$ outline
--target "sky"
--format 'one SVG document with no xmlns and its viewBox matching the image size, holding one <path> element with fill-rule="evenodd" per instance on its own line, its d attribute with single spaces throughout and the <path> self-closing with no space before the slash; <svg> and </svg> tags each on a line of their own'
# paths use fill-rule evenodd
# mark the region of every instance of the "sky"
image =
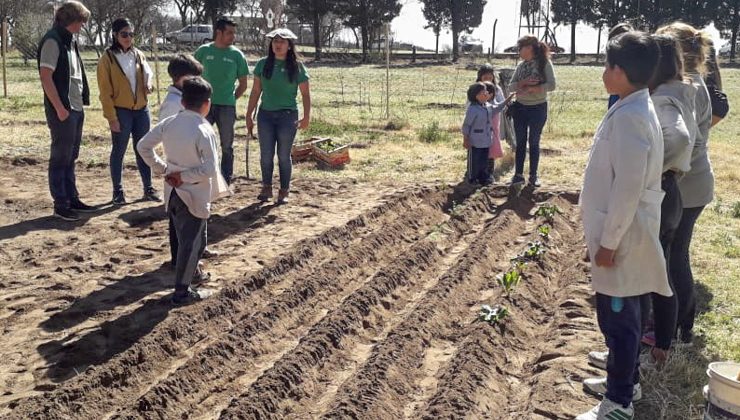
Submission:
<svg viewBox="0 0 740 420">
<path fill-rule="evenodd" d="M 496 43 L 495 50 L 499 52 L 508 47 L 514 45 L 518 36 L 519 19 L 518 14 L 520 0 L 489 0 L 485 7 L 481 25 L 473 31 L 472 35 L 483 41 L 484 51 L 491 47 L 494 21 L 498 19 L 496 30 Z M 435 37 L 432 31 L 424 29 L 426 22 L 423 16 L 421 2 L 417 0 L 401 0 L 403 5 L 399 16 L 392 21 L 391 28 L 397 41 L 412 43 L 425 48 L 434 49 L 435 43 Z M 581 53 L 595 53 L 597 49 L 598 31 L 586 25 L 578 25 L 577 30 L 576 52 Z M 558 45 L 570 52 L 570 26 L 560 25 L 555 31 Z M 451 33 L 443 31 L 440 37 L 440 49 L 452 45 Z M 711 25 L 707 30 L 714 39 L 716 45 L 723 45 L 717 30 Z M 601 48 L 606 44 L 605 34 L 602 33 Z M 522 36 L 527 32 L 523 29 Z"/>
</svg>

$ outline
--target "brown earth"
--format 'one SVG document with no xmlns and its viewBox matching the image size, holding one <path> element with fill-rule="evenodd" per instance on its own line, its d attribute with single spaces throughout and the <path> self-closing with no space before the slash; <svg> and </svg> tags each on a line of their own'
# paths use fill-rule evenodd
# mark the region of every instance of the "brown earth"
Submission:
<svg viewBox="0 0 740 420">
<path fill-rule="evenodd" d="M 162 207 L 144 201 L 118 208 L 108 207 L 77 223 L 60 222 L 50 217 L 44 161 L 0 160 L 0 358 L 0 417 L 17 419 L 186 418 L 353 418 L 376 419 L 421 418 L 570 418 L 597 402 L 581 391 L 581 378 L 600 373 L 586 364 L 586 351 L 601 346 L 593 315 L 574 192 L 547 189 L 510 198 L 504 186 L 475 190 L 465 186 L 401 186 L 296 179 L 292 203 L 282 207 L 255 204 L 258 182 L 237 178 L 234 195 L 217 203 L 209 225 L 209 245 L 222 254 L 206 263 L 214 278 L 205 286 L 220 291 L 212 299 L 180 309 L 169 305 L 173 274 L 168 268 L 167 226 Z M 537 227 L 544 221 L 532 215 L 541 203 L 555 204 L 565 213 L 556 217 L 545 257 L 526 266 L 524 280 L 508 298 L 495 278 L 510 267 L 509 260 L 538 238 Z M 110 187 L 106 168 L 92 167 L 78 170 L 83 199 L 96 204 L 109 200 Z M 481 304 L 506 304 L 511 315 L 497 327 L 476 321 Z M 137 198 L 138 180 L 127 170 L 128 197 Z"/>
</svg>

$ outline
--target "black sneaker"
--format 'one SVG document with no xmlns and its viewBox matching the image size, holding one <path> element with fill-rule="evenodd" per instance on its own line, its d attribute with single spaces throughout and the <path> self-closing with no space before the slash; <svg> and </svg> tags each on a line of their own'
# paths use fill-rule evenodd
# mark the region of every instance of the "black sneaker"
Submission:
<svg viewBox="0 0 740 420">
<path fill-rule="evenodd" d="M 203 252 L 201 256 L 201 258 L 205 259 L 209 259 L 216 258 L 220 256 L 220 253 L 211 249 L 208 247 L 206 247 Z"/>
<path fill-rule="evenodd" d="M 97 211 L 99 209 L 95 206 L 91 206 L 84 203 L 80 200 L 78 198 L 73 200 L 72 199 L 70 208 L 75 211 L 79 212 L 88 213 Z"/>
<path fill-rule="evenodd" d="M 511 184 L 520 184 L 525 182 L 525 180 L 523 176 L 519 174 L 515 174 L 512 179 L 511 182 Z"/>
<path fill-rule="evenodd" d="M 537 177 L 530 177 L 529 180 L 529 184 L 535 187 L 539 187 L 542 185 Z"/>
<path fill-rule="evenodd" d="M 201 301 L 210 297 L 213 293 L 209 290 L 197 290 L 190 288 L 183 294 L 179 294 L 176 292 L 173 296 L 171 300 L 172 304 L 178 306 L 187 305 Z"/>
<path fill-rule="evenodd" d="M 152 187 L 147 187 L 144 192 L 144 196 L 145 200 L 156 202 L 162 202 L 162 199 L 156 190 Z"/>
<path fill-rule="evenodd" d="M 123 191 L 115 191 L 113 194 L 112 203 L 115 205 L 122 205 L 126 204 L 126 202 L 125 195 Z"/>
<path fill-rule="evenodd" d="M 53 216 L 61 219 L 67 221 L 79 221 L 80 219 L 78 215 L 74 210 L 67 208 L 55 208 L 54 211 Z"/>
</svg>

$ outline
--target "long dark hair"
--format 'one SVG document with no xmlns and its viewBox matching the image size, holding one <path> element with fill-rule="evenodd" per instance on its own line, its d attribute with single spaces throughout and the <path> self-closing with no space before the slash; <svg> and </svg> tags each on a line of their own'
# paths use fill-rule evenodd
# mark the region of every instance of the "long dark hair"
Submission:
<svg viewBox="0 0 740 420">
<path fill-rule="evenodd" d="M 298 79 L 299 67 L 301 64 L 301 57 L 296 53 L 294 41 L 291 39 L 287 39 L 289 47 L 286 58 L 286 70 L 288 74 L 289 81 L 292 83 Z M 272 47 L 272 39 L 271 39 L 268 46 L 267 57 L 263 73 L 265 78 L 271 79 L 274 67 L 275 59 L 275 54 Z"/>
<path fill-rule="evenodd" d="M 534 35 L 524 35 L 517 42 L 517 46 L 520 48 L 527 46 L 532 46 L 535 61 L 536 61 L 538 70 L 543 80 L 546 78 L 545 72 L 545 68 L 550 57 L 550 50 L 547 44 L 541 41 Z"/>
<path fill-rule="evenodd" d="M 678 80 L 680 81 L 684 79 L 683 64 L 683 58 L 680 45 L 676 39 L 670 35 L 663 34 L 661 35 L 651 35 L 660 49 L 660 56 L 657 67 L 649 85 L 651 92 L 661 85 L 672 80 Z"/>
<path fill-rule="evenodd" d="M 130 21 L 126 18 L 117 18 L 112 24 L 112 42 L 110 46 L 110 49 L 117 52 L 123 52 L 123 48 L 121 44 L 117 41 L 117 35 L 123 28 L 128 27 L 134 28 Z"/>
<path fill-rule="evenodd" d="M 498 83 L 494 68 L 491 64 L 487 63 L 480 66 L 477 72 L 477 77 L 476 82 L 480 82 L 481 81 L 483 76 L 487 74 L 491 74 L 493 77 L 493 84 L 495 85 Z"/>
</svg>

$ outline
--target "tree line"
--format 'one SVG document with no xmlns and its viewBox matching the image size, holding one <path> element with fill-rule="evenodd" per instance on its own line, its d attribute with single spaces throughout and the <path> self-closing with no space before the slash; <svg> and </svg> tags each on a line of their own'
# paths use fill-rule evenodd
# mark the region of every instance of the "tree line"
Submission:
<svg viewBox="0 0 740 420">
<path fill-rule="evenodd" d="M 282 0 L 82 0 L 93 13 L 84 34 L 93 45 L 105 44 L 110 37 L 110 25 L 116 17 L 127 16 L 144 37 L 155 27 L 160 34 L 163 28 L 181 27 L 191 23 L 213 23 L 220 15 L 262 16 L 268 8 L 278 13 L 278 23 L 285 23 L 285 16 L 292 16 L 312 27 L 316 58 L 320 59 L 324 47 L 340 27 L 347 28 L 355 35 L 357 47 L 362 49 L 362 60 L 367 62 L 372 45 L 383 39 L 382 28 L 400 14 L 403 0 L 286 0 L 283 4 Z M 731 37 L 733 47 L 731 53 L 733 60 L 740 21 L 740 0 L 521 0 L 521 13 L 524 21 L 533 25 L 536 15 L 548 16 L 553 25 L 571 25 L 571 59 L 575 59 L 576 25 L 586 24 L 599 29 L 606 28 L 627 20 L 637 27 L 652 31 L 662 24 L 676 20 L 682 20 L 698 27 L 703 27 L 713 22 L 725 37 Z M 490 0 L 421 0 L 426 27 L 437 36 L 436 49 L 438 53 L 440 35 L 448 30 L 451 34 L 453 60 L 460 56 L 459 38 L 461 34 L 471 32 L 482 23 L 483 9 Z M 39 26 L 39 16 L 51 18 L 53 2 L 45 0 L 0 0 L 0 18 L 9 20 L 13 32 L 32 38 L 38 34 L 28 32 Z M 178 16 L 170 16 L 173 10 Z"/>
</svg>

